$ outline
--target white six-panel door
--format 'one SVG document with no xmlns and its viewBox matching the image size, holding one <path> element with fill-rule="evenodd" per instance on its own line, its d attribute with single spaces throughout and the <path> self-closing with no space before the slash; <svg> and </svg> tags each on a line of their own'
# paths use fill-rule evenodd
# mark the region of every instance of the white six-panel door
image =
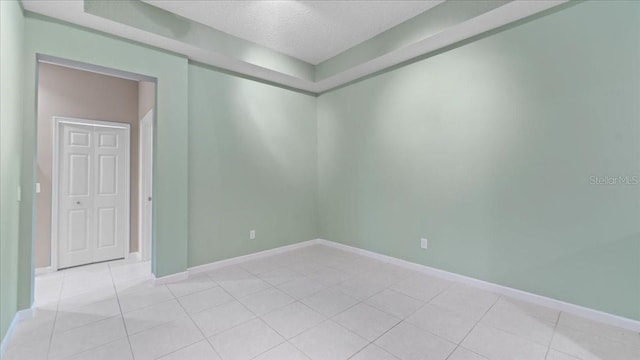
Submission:
<svg viewBox="0 0 640 360">
<path fill-rule="evenodd" d="M 61 120 L 57 117 L 58 131 L 58 160 L 57 225 L 58 269 L 63 268 L 124 257 L 129 247 L 129 125 L 123 124 L 76 120 Z"/>
</svg>

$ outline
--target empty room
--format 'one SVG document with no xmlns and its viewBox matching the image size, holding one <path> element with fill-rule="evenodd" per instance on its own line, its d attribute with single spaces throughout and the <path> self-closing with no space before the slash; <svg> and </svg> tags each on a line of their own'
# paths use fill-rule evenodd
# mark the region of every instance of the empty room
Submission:
<svg viewBox="0 0 640 360">
<path fill-rule="evenodd" d="M 640 360 L 640 0 L 218 0 L 0 0 L 0 360 Z"/>
</svg>

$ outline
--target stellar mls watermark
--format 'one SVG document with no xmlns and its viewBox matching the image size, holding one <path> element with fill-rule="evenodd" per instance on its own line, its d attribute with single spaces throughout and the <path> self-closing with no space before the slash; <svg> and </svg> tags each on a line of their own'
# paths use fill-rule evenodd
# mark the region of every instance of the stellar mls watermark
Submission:
<svg viewBox="0 0 640 360">
<path fill-rule="evenodd" d="M 640 175 L 634 175 L 612 176 L 607 175 L 601 176 L 593 175 L 589 177 L 589 184 L 592 185 L 640 185 Z"/>
</svg>

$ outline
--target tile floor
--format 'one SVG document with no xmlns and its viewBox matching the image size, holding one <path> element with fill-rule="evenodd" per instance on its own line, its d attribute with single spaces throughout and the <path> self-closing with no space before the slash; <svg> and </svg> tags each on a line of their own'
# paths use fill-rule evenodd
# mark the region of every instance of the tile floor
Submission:
<svg viewBox="0 0 640 360">
<path fill-rule="evenodd" d="M 188 280 L 174 284 L 153 286 L 150 279 L 149 263 L 130 263 L 123 261 L 87 266 L 36 277 L 36 315 L 19 324 L 5 354 L 5 360 L 72 359 L 118 359 L 288 360 L 337 360 L 416 359 L 439 360 L 516 360 L 520 359 L 563 360 L 609 360 L 640 359 L 640 335 L 635 333 L 533 305 L 324 246 L 316 245 L 192 276 Z"/>
</svg>

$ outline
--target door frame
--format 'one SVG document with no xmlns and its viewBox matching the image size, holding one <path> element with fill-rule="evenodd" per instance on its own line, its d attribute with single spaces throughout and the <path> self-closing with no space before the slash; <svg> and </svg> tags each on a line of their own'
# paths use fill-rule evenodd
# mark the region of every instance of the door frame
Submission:
<svg viewBox="0 0 640 360">
<path fill-rule="evenodd" d="M 52 167 L 52 185 L 51 189 L 52 193 L 51 214 L 51 238 L 50 261 L 52 271 L 58 271 L 59 250 L 58 245 L 59 197 L 59 140 L 60 128 L 62 124 L 72 124 L 97 127 L 105 127 L 122 129 L 126 130 L 129 137 L 131 133 L 131 125 L 127 123 L 123 123 L 110 121 L 83 119 L 59 116 L 53 116 L 53 129 L 52 154 L 53 158 Z M 127 222 L 126 223 L 126 240 L 123 257 L 126 258 L 130 250 L 130 225 L 131 221 L 130 214 L 130 184 L 131 180 L 130 165 L 130 140 L 126 146 L 125 167 L 126 170 L 125 191 L 126 204 L 125 209 Z"/>
<path fill-rule="evenodd" d="M 153 155 L 154 113 L 154 108 L 151 108 L 140 120 L 138 125 L 139 133 L 139 139 L 138 182 L 139 186 L 138 195 L 139 200 L 138 213 L 138 243 L 139 259 L 142 261 L 150 261 L 152 253 L 151 249 L 152 247 L 153 206 L 152 204 L 147 218 L 145 215 L 147 201 L 153 202 Z M 146 122 L 151 128 L 151 136 L 148 140 L 143 132 L 143 127 Z M 148 173 L 152 187 L 148 187 L 143 174 Z M 145 150 L 150 152 L 150 163 L 147 163 L 147 159 L 144 155 Z M 144 229 L 149 229 L 148 234 Z M 145 223 L 148 219 L 149 223 Z M 149 201 L 148 197 L 152 198 Z"/>
</svg>

